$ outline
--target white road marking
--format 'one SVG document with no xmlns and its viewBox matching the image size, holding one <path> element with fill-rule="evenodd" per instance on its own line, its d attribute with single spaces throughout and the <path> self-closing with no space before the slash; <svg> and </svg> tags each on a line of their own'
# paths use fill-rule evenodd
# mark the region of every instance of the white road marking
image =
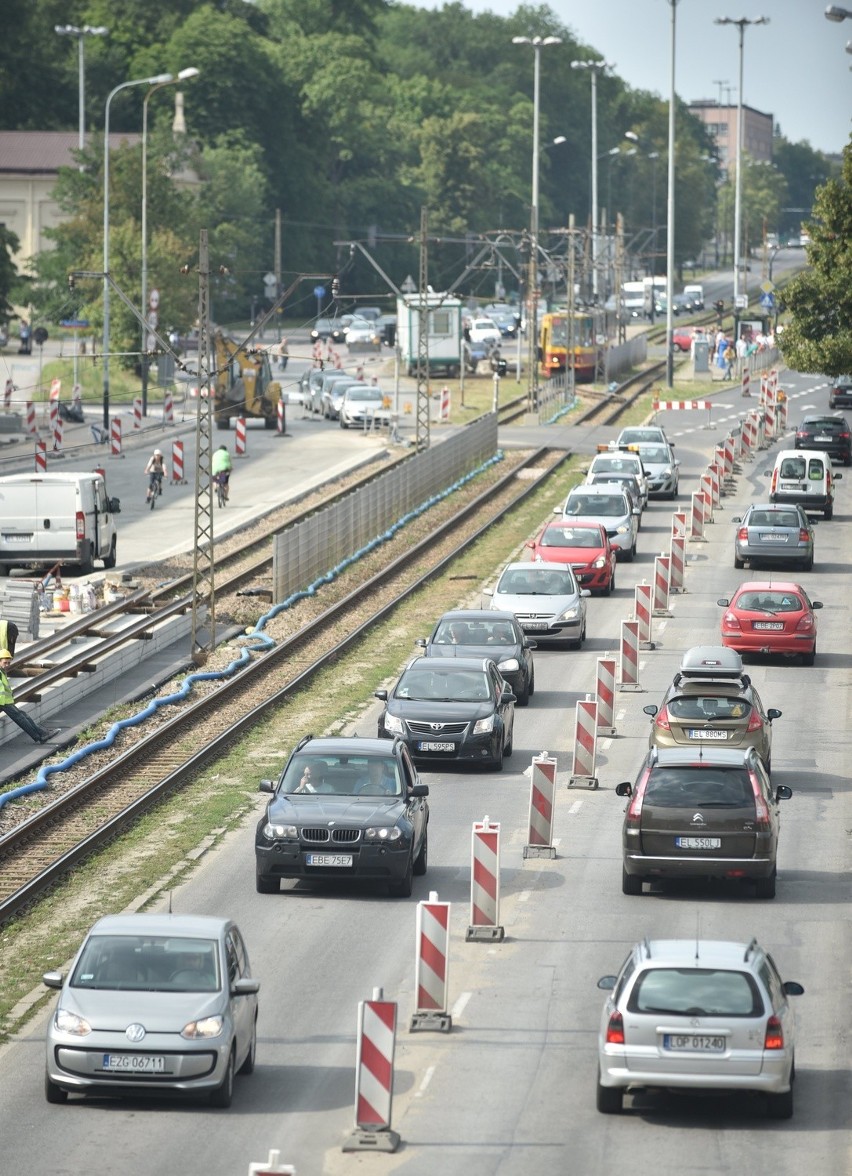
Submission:
<svg viewBox="0 0 852 1176">
<path fill-rule="evenodd" d="M 612 739 L 608 737 L 604 737 L 599 740 L 599 744 L 603 750 L 607 750 L 611 747 L 612 743 Z"/>
<path fill-rule="evenodd" d="M 462 993 L 451 1009 L 451 1015 L 454 1020 L 460 1018 L 472 996 L 472 992 L 468 991 Z"/>
<path fill-rule="evenodd" d="M 518 892 L 517 899 L 518 902 L 524 902 L 528 901 L 532 894 L 532 892 L 528 890 Z"/>
<path fill-rule="evenodd" d="M 568 814 L 572 815 L 579 811 L 583 803 L 583 800 L 575 800 L 568 810 Z"/>
<path fill-rule="evenodd" d="M 421 1097 L 426 1091 L 435 1072 L 436 1066 L 431 1066 L 426 1069 L 422 1080 L 414 1097 Z"/>
</svg>

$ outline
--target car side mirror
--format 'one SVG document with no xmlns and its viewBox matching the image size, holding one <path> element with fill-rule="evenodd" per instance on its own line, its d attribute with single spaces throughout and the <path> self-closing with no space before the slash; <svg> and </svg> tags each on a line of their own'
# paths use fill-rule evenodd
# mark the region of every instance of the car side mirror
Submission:
<svg viewBox="0 0 852 1176">
<path fill-rule="evenodd" d="M 656 716 L 659 708 L 654 704 L 644 706 L 642 711 L 652 717 Z"/>
<path fill-rule="evenodd" d="M 533 640 L 525 637 L 523 641 L 523 647 L 529 649 L 533 650 L 537 648 L 537 643 Z"/>
<path fill-rule="evenodd" d="M 265 793 L 274 794 L 275 790 L 275 785 L 273 781 L 269 779 L 260 779 L 258 787 L 259 791 Z"/>
<path fill-rule="evenodd" d="M 374 691 L 374 696 L 379 699 L 386 702 L 388 697 L 388 691 L 383 688 Z"/>
<path fill-rule="evenodd" d="M 501 700 L 504 702 L 513 702 L 517 700 L 517 696 L 514 694 L 509 686 L 504 686 L 501 692 Z"/>
<path fill-rule="evenodd" d="M 43 983 L 48 987 L 54 989 L 61 989 L 64 981 L 63 973 L 60 971 L 51 971 L 43 974 Z"/>
<path fill-rule="evenodd" d="M 553 509 L 553 513 L 557 515 L 563 515 L 563 507 L 559 506 Z"/>
<path fill-rule="evenodd" d="M 617 784 L 615 789 L 616 795 L 623 797 L 630 797 L 633 793 L 632 784 L 628 781 Z"/>
<path fill-rule="evenodd" d="M 726 598 L 717 599 L 717 605 L 721 607 L 729 607 L 730 601 Z"/>
<path fill-rule="evenodd" d="M 109 510 L 113 513 L 120 513 L 120 499 L 116 497 L 112 497 L 108 499 Z"/>
<path fill-rule="evenodd" d="M 232 982 L 230 989 L 231 995 L 236 996 L 240 996 L 253 995 L 258 993 L 260 989 L 260 981 L 249 977 L 241 977 Z"/>
<path fill-rule="evenodd" d="M 789 799 L 793 796 L 792 790 L 789 786 L 781 785 L 776 788 L 775 797 L 776 801 L 785 800 Z"/>
<path fill-rule="evenodd" d="M 415 645 L 425 649 L 427 646 L 427 640 L 423 638 L 416 638 L 415 641 Z"/>
<path fill-rule="evenodd" d="M 409 791 L 409 797 L 425 797 L 429 795 L 429 786 L 425 784 L 416 784 Z"/>
<path fill-rule="evenodd" d="M 782 710 L 775 708 L 770 708 L 767 712 L 767 716 L 770 722 L 775 719 L 782 717 Z"/>
<path fill-rule="evenodd" d="M 591 597 L 591 590 L 587 589 L 581 589 L 580 594 L 581 597 Z"/>
<path fill-rule="evenodd" d="M 811 604 L 812 609 L 818 610 L 823 608 L 823 603 L 818 601 L 813 601 Z"/>
<path fill-rule="evenodd" d="M 841 480 L 843 477 L 842 473 L 833 473 L 832 475 L 835 480 Z"/>
<path fill-rule="evenodd" d="M 782 984 L 782 988 L 786 995 L 795 996 L 804 995 L 805 989 L 801 983 L 793 981 L 784 981 Z"/>
<path fill-rule="evenodd" d="M 482 596 L 493 596 L 494 591 L 493 587 L 487 587 L 482 589 Z"/>
<path fill-rule="evenodd" d="M 733 523 L 738 524 L 742 522 L 742 518 L 739 516 L 735 516 L 737 517 L 733 517 L 730 521 Z"/>
<path fill-rule="evenodd" d="M 608 991 L 613 990 L 617 982 L 617 977 L 614 975 L 605 975 L 600 978 L 597 983 L 597 988 Z"/>
</svg>

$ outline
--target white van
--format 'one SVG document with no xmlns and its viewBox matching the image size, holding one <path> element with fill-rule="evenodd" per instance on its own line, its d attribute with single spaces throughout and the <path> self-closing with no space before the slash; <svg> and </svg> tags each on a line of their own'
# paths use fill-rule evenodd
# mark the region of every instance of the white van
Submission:
<svg viewBox="0 0 852 1176">
<path fill-rule="evenodd" d="M 693 309 L 700 310 L 704 310 L 704 289 L 702 284 L 688 284 L 684 286 L 683 293 L 685 297 L 690 301 Z"/>
<path fill-rule="evenodd" d="M 834 482 L 841 478 L 842 474 L 832 472 L 831 459 L 828 453 L 821 451 L 793 449 L 780 451 L 776 456 L 775 464 L 772 471 L 769 498 L 772 503 L 788 503 L 801 504 L 806 511 L 821 511 L 827 520 L 833 516 L 834 493 Z"/>
<path fill-rule="evenodd" d="M 108 497 L 103 475 L 99 473 L 60 473 L 20 474 L 0 477 L 0 575 L 5 575 L 10 567 L 49 567 L 58 563 L 64 566 L 77 566 L 85 573 L 92 572 L 95 559 L 101 559 L 106 569 L 116 565 L 116 515 L 120 510 L 119 499 Z"/>
</svg>

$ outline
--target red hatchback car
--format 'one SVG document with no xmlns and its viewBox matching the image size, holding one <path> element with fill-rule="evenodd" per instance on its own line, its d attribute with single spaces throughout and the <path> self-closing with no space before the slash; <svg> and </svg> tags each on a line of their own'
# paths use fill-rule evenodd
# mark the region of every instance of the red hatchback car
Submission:
<svg viewBox="0 0 852 1176">
<path fill-rule="evenodd" d="M 548 523 L 533 541 L 526 544 L 532 551 L 531 559 L 540 561 L 570 563 L 580 587 L 609 596 L 615 587 L 616 550 L 611 544 L 604 527 L 596 523 L 584 523 L 562 520 Z"/>
<path fill-rule="evenodd" d="M 814 612 L 824 606 L 818 601 L 811 601 L 803 587 L 796 582 L 774 581 L 749 581 L 740 585 L 732 599 L 721 598 L 716 602 L 725 610 L 721 622 L 721 644 L 740 653 L 800 655 L 804 665 L 814 665 L 817 646 L 817 624 Z"/>
</svg>

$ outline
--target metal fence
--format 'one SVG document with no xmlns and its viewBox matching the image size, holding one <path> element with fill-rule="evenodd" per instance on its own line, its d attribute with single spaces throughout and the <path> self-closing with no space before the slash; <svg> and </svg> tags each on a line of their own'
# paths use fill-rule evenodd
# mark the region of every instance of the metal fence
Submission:
<svg viewBox="0 0 852 1176">
<path fill-rule="evenodd" d="M 647 359 L 647 335 L 641 334 L 628 339 L 624 342 L 607 348 L 606 353 L 605 379 L 608 384 L 619 376 L 644 363 Z"/>
<path fill-rule="evenodd" d="M 492 412 L 472 422 L 459 432 L 413 456 L 340 501 L 275 535 L 273 539 L 273 600 L 279 603 L 295 592 L 304 589 L 359 551 L 403 516 L 434 495 L 441 492 L 495 454 L 497 450 L 497 417 Z"/>
</svg>

